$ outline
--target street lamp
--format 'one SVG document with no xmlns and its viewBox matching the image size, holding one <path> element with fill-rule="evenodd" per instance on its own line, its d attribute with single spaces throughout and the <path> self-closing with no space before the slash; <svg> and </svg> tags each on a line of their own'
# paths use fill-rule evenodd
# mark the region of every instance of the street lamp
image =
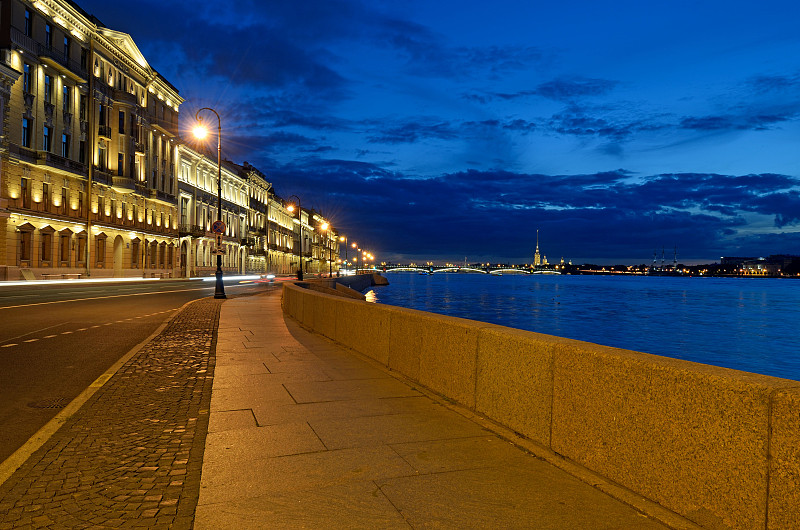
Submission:
<svg viewBox="0 0 800 530">
<path fill-rule="evenodd" d="M 290 212 L 294 212 L 295 207 L 297 211 L 297 217 L 299 224 L 299 235 L 298 258 L 298 269 L 297 276 L 298 280 L 303 280 L 302 259 L 303 233 L 301 210 L 301 205 L 299 197 L 295 195 L 291 195 L 289 199 L 293 198 L 296 199 L 297 205 L 296 207 L 292 204 L 289 204 L 286 209 Z"/>
<path fill-rule="evenodd" d="M 328 260 L 329 264 L 329 278 L 332 277 L 332 245 L 330 239 L 330 235 L 328 231 L 330 227 L 329 223 L 323 222 L 320 226 L 321 230 L 325 233 L 325 246 L 328 248 L 329 252 Z"/>
<path fill-rule="evenodd" d="M 221 120 L 219 114 L 213 109 L 206 107 L 198 110 L 195 117 L 197 121 L 197 125 L 194 129 L 194 133 L 197 138 L 203 140 L 208 134 L 208 129 L 204 126 L 200 115 L 201 111 L 206 110 L 213 112 L 218 121 L 218 139 L 217 152 L 218 174 L 218 182 L 217 221 L 221 223 L 222 219 L 221 170 Z M 214 299 L 225 299 L 226 297 L 224 290 L 222 264 L 221 233 L 217 234 L 217 248 L 216 250 L 217 260 L 216 278 Z"/>
<path fill-rule="evenodd" d="M 345 254 L 345 258 L 344 262 L 346 267 L 348 259 L 347 260 L 348 239 L 346 235 L 344 235 L 339 237 L 339 242 L 344 242 Z M 341 245 L 339 248 L 339 257 L 341 258 L 340 252 L 341 248 Z"/>
</svg>

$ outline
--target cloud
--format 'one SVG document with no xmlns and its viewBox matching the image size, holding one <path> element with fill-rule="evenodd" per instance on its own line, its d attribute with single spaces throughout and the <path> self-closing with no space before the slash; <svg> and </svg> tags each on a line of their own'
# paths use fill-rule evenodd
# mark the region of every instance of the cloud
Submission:
<svg viewBox="0 0 800 530">
<path fill-rule="evenodd" d="M 412 143 L 426 139 L 441 139 L 450 140 L 458 138 L 458 131 L 454 129 L 450 123 L 445 121 L 440 121 L 434 118 L 423 118 L 419 120 L 409 121 L 401 124 L 380 129 L 372 133 L 367 137 L 367 141 L 371 143 L 397 144 L 402 143 Z"/>
<path fill-rule="evenodd" d="M 723 131 L 768 130 L 773 125 L 795 119 L 798 115 L 798 111 L 793 111 L 782 114 L 774 113 L 764 113 L 756 109 L 753 114 L 743 113 L 739 115 L 715 115 L 699 117 L 688 117 L 684 118 L 679 122 L 678 127 L 684 129 L 708 132 Z"/>
<path fill-rule="evenodd" d="M 800 179 L 772 174 L 742 176 L 698 173 L 665 174 L 639 177 L 625 170 L 572 175 L 553 175 L 471 170 L 419 178 L 387 170 L 371 163 L 307 158 L 289 165 L 270 168 L 269 172 L 282 189 L 291 184 L 299 194 L 335 213 L 334 224 L 344 232 L 357 233 L 382 255 L 427 256 L 431 259 L 453 259 L 457 256 L 479 256 L 489 252 L 498 258 L 512 256 L 520 262 L 531 254 L 536 227 L 541 229 L 547 243 L 545 250 L 550 259 L 574 256 L 595 256 L 605 258 L 640 256 L 646 263 L 655 248 L 678 246 L 682 256 L 715 258 L 733 252 L 732 241 L 749 241 L 746 214 L 775 215 L 777 228 L 798 223 Z M 790 251 L 779 246 L 771 252 Z"/>
</svg>

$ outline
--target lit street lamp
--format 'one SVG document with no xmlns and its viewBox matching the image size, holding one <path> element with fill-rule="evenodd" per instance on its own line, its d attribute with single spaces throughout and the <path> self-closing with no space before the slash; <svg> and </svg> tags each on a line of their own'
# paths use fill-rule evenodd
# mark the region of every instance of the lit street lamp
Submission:
<svg viewBox="0 0 800 530">
<path fill-rule="evenodd" d="M 346 235 L 344 235 L 339 237 L 339 242 L 344 242 L 345 254 L 345 260 L 344 258 L 345 268 L 347 265 L 347 260 L 348 262 L 347 255 L 348 239 Z M 341 251 L 341 245 L 339 248 L 339 252 Z M 341 255 L 339 254 L 340 259 Z"/>
<path fill-rule="evenodd" d="M 332 277 L 332 245 L 330 241 L 330 235 L 328 231 L 330 227 L 329 223 L 324 222 L 320 225 L 320 229 L 323 231 L 325 239 L 325 246 L 329 251 L 328 261 L 329 265 L 329 278 Z"/>
<path fill-rule="evenodd" d="M 297 217 L 299 224 L 299 236 L 298 259 L 298 269 L 297 276 L 298 280 L 303 280 L 302 254 L 303 240 L 303 232 L 301 210 L 301 205 L 299 197 L 295 195 L 291 195 L 288 199 L 295 198 L 298 206 L 294 207 L 293 203 L 286 207 L 289 212 L 294 212 L 295 207 L 297 211 Z"/>
<path fill-rule="evenodd" d="M 218 121 L 218 142 L 217 149 L 218 179 L 217 188 L 218 186 L 217 216 L 218 226 L 221 226 L 222 217 L 221 172 L 221 120 L 219 114 L 213 109 L 206 107 L 198 110 L 195 115 L 198 124 L 193 131 L 195 135 L 198 139 L 204 139 L 208 134 L 208 130 L 203 124 L 200 115 L 200 111 L 207 110 L 213 112 Z M 217 267 L 215 275 L 216 277 L 214 299 L 225 299 L 226 297 L 224 290 L 222 264 L 221 233 L 218 233 L 216 238 L 217 242 L 216 257 Z"/>
</svg>

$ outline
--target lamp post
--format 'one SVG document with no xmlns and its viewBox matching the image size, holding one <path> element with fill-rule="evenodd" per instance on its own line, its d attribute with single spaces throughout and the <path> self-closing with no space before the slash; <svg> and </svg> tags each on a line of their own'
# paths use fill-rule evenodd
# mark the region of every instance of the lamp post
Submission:
<svg viewBox="0 0 800 530">
<path fill-rule="evenodd" d="M 344 262 L 346 268 L 347 264 L 347 254 L 348 240 L 346 235 L 339 237 L 339 242 L 344 242 L 345 254 L 345 258 Z M 341 248 L 341 245 L 339 248 L 339 258 L 341 258 L 340 252 Z"/>
<path fill-rule="evenodd" d="M 302 259 L 303 233 L 301 210 L 301 205 L 299 197 L 295 195 L 290 195 L 289 199 L 293 198 L 296 199 L 297 204 L 296 208 L 297 212 L 297 217 L 299 225 L 299 231 L 298 262 L 298 267 L 297 276 L 298 280 L 303 280 Z M 289 212 L 293 212 L 295 208 L 291 203 L 287 208 Z"/>
<path fill-rule="evenodd" d="M 329 231 L 330 227 L 329 223 L 324 222 L 319 226 L 325 234 L 325 245 L 329 251 L 328 261 L 329 265 L 329 278 L 332 277 L 332 247 L 330 235 Z"/>
<path fill-rule="evenodd" d="M 351 244 L 351 247 L 355 249 L 355 255 L 353 261 L 356 262 L 356 269 L 355 273 L 357 276 L 358 272 L 358 253 L 360 250 L 356 241 Z"/>
<path fill-rule="evenodd" d="M 222 205 L 221 182 L 221 120 L 219 114 L 213 109 L 206 107 L 198 110 L 195 117 L 199 126 L 194 128 L 194 133 L 197 138 L 202 139 L 208 134 L 208 130 L 202 123 L 202 119 L 200 116 L 201 111 L 206 110 L 211 111 L 217 117 L 218 123 L 218 135 L 217 156 L 218 174 L 217 221 L 222 222 L 222 215 L 221 211 Z M 216 277 L 214 299 L 225 299 L 226 297 L 224 290 L 222 266 L 222 262 L 221 245 L 217 244 L 217 267 L 215 275 Z M 221 242 L 221 233 L 217 237 L 217 241 Z"/>
</svg>

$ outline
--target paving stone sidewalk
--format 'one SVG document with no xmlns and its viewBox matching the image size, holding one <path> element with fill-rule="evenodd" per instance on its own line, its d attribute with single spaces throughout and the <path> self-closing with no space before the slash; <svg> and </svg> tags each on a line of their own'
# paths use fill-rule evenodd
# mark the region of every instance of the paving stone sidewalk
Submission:
<svg viewBox="0 0 800 530">
<path fill-rule="evenodd" d="M 137 527 L 191 529 L 198 499 L 204 447 L 208 425 L 217 326 L 222 301 L 206 298 L 194 302 L 180 312 L 160 334 L 138 352 L 102 387 L 18 470 L 0 488 L 0 529 L 23 528 L 114 528 Z"/>
</svg>

